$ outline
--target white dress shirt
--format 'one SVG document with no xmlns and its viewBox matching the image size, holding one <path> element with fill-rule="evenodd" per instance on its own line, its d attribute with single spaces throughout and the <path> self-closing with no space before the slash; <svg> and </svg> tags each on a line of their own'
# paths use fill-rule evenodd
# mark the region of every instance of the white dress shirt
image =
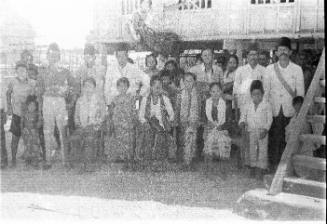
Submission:
<svg viewBox="0 0 327 224">
<path fill-rule="evenodd" d="M 223 72 L 221 68 L 220 67 L 216 65 L 212 65 L 212 71 L 205 71 L 205 66 L 203 62 L 202 64 L 196 65 L 190 68 L 189 71 L 190 72 L 196 75 L 198 83 L 199 82 L 207 82 L 205 83 L 218 82 L 223 81 Z"/>
<path fill-rule="evenodd" d="M 212 106 L 213 102 L 211 96 L 210 98 L 206 100 L 206 114 L 207 118 L 209 121 L 217 124 L 217 126 L 223 125 L 225 123 L 226 119 L 226 105 L 225 101 L 221 98 L 220 98 L 216 107 L 217 107 L 217 112 L 218 110 L 217 117 L 217 121 L 214 121 L 212 117 Z"/>
<path fill-rule="evenodd" d="M 150 113 L 151 118 L 152 116 L 156 117 L 159 121 L 159 124 L 163 127 L 164 127 L 162 119 L 161 109 L 161 105 L 160 98 L 159 98 L 158 102 L 155 106 L 153 103 L 153 99 L 151 99 L 151 103 L 150 106 L 151 106 L 150 111 L 151 115 Z M 169 117 L 169 120 L 172 121 L 174 120 L 174 116 L 175 116 L 172 105 L 168 97 L 167 97 L 163 95 L 163 99 L 165 107 Z M 147 96 L 142 99 L 139 114 L 139 121 L 140 119 L 141 123 L 145 123 L 146 121 L 145 114 L 146 110 L 146 106 Z"/>
<path fill-rule="evenodd" d="M 254 69 L 248 64 L 245 65 L 240 67 L 236 70 L 235 75 L 235 79 L 233 89 L 233 95 L 236 95 L 237 99 L 237 105 L 240 109 L 242 114 L 244 105 L 251 101 L 251 97 L 250 88 L 251 84 L 254 80 L 258 80 L 262 81 L 264 80 L 265 72 L 265 68 L 257 63 L 256 67 Z"/>
<path fill-rule="evenodd" d="M 287 91 L 279 80 L 276 74 L 273 63 L 267 67 L 265 76 L 266 80 L 265 82 L 266 88 L 266 92 L 265 96 L 268 100 L 272 106 L 273 112 L 273 116 L 278 116 L 281 108 L 282 108 L 285 117 L 292 117 L 294 114 L 294 109 L 292 105 L 292 97 Z M 304 96 L 304 78 L 302 68 L 294 63 L 290 62 L 286 68 L 283 68 L 278 64 L 281 74 L 294 92 L 295 90 L 297 96 Z"/>
<path fill-rule="evenodd" d="M 244 113 L 241 114 L 241 117 L 239 123 L 245 122 L 246 123 L 248 128 L 247 131 L 251 132 L 256 131 L 260 129 L 264 129 L 269 130 L 272 123 L 272 110 L 271 106 L 267 101 L 263 100 L 258 106 L 256 110 L 255 111 L 255 106 L 253 102 L 248 103 L 245 107 L 244 109 Z"/>
<path fill-rule="evenodd" d="M 112 65 L 114 66 L 108 66 L 105 81 L 105 92 L 106 104 L 109 105 L 112 101 L 114 97 L 118 95 L 117 86 L 117 80 L 120 78 L 125 77 L 129 79 L 130 85 L 128 92 L 134 96 L 139 87 L 139 83 L 142 83 L 142 87 L 140 93 L 141 96 L 145 96 L 148 93 L 150 84 L 150 80 L 149 76 L 139 69 L 138 66 L 130 63 L 127 63 L 125 67 L 121 68 L 119 65 L 117 60 L 114 60 L 117 62 Z"/>
</svg>

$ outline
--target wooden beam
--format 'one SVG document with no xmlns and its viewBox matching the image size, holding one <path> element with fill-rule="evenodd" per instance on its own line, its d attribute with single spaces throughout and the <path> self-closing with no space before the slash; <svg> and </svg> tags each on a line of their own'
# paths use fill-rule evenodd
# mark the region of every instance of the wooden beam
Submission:
<svg viewBox="0 0 327 224">
<path fill-rule="evenodd" d="M 324 97 L 315 97 L 314 99 L 316 103 L 326 103 L 326 98 Z"/>
<path fill-rule="evenodd" d="M 294 155 L 291 162 L 299 164 L 308 168 L 313 169 L 321 170 L 326 171 L 326 159 L 302 155 Z"/>
<path fill-rule="evenodd" d="M 307 121 L 311 123 L 324 123 L 325 125 L 326 117 L 325 115 L 324 115 L 308 115 L 307 117 Z"/>
<path fill-rule="evenodd" d="M 314 181 L 296 177 L 285 177 L 284 180 L 283 188 L 283 192 L 296 194 L 308 196 L 313 197 L 326 199 L 326 183 L 324 182 Z M 273 175 L 265 175 L 264 178 L 264 184 L 268 190 L 270 186 L 273 179 Z"/>
<path fill-rule="evenodd" d="M 283 184 L 283 180 L 289 170 L 289 167 L 291 163 L 291 159 L 294 152 L 298 149 L 299 145 L 298 137 L 303 126 L 305 121 L 305 119 L 312 104 L 313 99 L 317 90 L 319 86 L 320 78 L 325 71 L 325 49 L 324 49 L 321 56 L 318 66 L 312 81 L 310 85 L 304 100 L 303 106 L 301 108 L 295 124 L 291 134 L 290 139 L 287 144 L 281 159 L 271 186 L 269 190 L 269 194 L 275 195 L 281 192 Z"/>
<path fill-rule="evenodd" d="M 326 145 L 326 136 L 317 135 L 309 134 L 302 134 L 304 135 L 300 135 L 299 138 L 300 141 L 304 142 L 308 141 L 319 144 Z"/>
</svg>

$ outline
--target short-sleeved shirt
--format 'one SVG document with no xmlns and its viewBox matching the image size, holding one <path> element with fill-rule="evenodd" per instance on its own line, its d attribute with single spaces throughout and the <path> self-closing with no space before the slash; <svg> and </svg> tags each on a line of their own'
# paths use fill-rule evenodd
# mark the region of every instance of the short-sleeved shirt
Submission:
<svg viewBox="0 0 327 224">
<path fill-rule="evenodd" d="M 50 67 L 48 66 L 49 67 L 44 67 L 40 68 L 40 73 L 38 79 L 37 85 L 39 94 L 42 96 L 62 97 L 66 98 L 69 88 L 72 87 L 76 86 L 74 79 L 70 74 L 70 71 L 67 69 L 59 67 L 59 68 Z M 72 94 L 72 91 L 68 92 Z"/>
<path fill-rule="evenodd" d="M 15 78 L 9 83 L 8 87 L 8 91 L 12 92 L 11 93 L 11 99 L 13 114 L 15 114 L 19 116 L 22 116 L 23 111 L 27 96 L 36 94 L 35 93 L 36 82 L 35 80 L 27 79 L 27 81 L 22 81 L 17 78 Z"/>
<path fill-rule="evenodd" d="M 204 82 L 208 83 L 215 82 L 222 82 L 223 78 L 223 72 L 221 68 L 220 67 L 216 65 L 212 65 L 212 70 L 210 71 L 205 71 L 205 66 L 203 63 L 194 66 L 189 69 L 189 73 L 190 72 L 196 75 L 197 79 L 197 82 Z"/>
</svg>

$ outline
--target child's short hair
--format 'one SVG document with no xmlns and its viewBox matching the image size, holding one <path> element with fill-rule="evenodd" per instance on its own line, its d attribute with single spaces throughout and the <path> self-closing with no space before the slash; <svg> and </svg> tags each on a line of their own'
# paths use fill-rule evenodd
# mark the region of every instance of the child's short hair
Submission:
<svg viewBox="0 0 327 224">
<path fill-rule="evenodd" d="M 156 56 L 152 53 L 148 55 L 146 55 L 145 62 L 146 66 L 148 66 L 148 59 L 152 57 L 154 59 L 156 66 L 158 64 Z"/>
<path fill-rule="evenodd" d="M 293 106 L 297 104 L 301 104 L 302 105 L 304 101 L 304 98 L 301 96 L 297 96 L 292 99 L 292 104 Z"/>
<path fill-rule="evenodd" d="M 168 77 L 171 78 L 171 73 L 167 70 L 162 70 L 159 75 L 162 80 L 164 77 Z"/>
<path fill-rule="evenodd" d="M 214 83 L 210 83 L 209 87 L 210 91 L 214 86 L 218 86 L 219 89 L 222 90 L 222 87 L 220 83 L 218 82 L 212 82 Z"/>
<path fill-rule="evenodd" d="M 85 79 L 84 78 L 83 85 L 84 87 L 86 83 L 90 83 L 93 84 L 94 87 L 96 87 L 96 82 L 94 78 L 90 77 L 89 77 Z"/>
<path fill-rule="evenodd" d="M 34 95 L 28 95 L 26 99 L 26 100 L 25 104 L 27 108 L 29 104 L 30 106 L 31 103 L 35 103 L 36 108 L 38 111 L 38 104 L 37 97 Z"/>
<path fill-rule="evenodd" d="M 128 88 L 130 87 L 130 83 L 128 79 L 129 78 L 123 77 L 118 79 L 116 84 L 117 86 L 121 84 L 125 84 Z"/>
<path fill-rule="evenodd" d="M 15 70 L 17 70 L 21 67 L 25 68 L 27 71 L 27 65 L 23 63 L 19 62 L 17 64 L 16 62 Z"/>
<path fill-rule="evenodd" d="M 152 75 L 150 82 L 150 86 L 152 87 L 156 81 L 162 82 L 161 77 L 158 75 L 154 75 L 153 77 Z"/>
<path fill-rule="evenodd" d="M 261 94 L 264 94 L 264 90 L 262 82 L 259 80 L 254 80 L 251 84 L 250 89 L 250 93 L 251 93 L 255 90 L 259 90 L 263 93 Z"/>
<path fill-rule="evenodd" d="M 187 76 L 191 76 L 195 82 L 196 80 L 196 75 L 195 74 L 190 72 L 186 72 L 183 77 L 183 79 L 184 81 Z"/>
</svg>

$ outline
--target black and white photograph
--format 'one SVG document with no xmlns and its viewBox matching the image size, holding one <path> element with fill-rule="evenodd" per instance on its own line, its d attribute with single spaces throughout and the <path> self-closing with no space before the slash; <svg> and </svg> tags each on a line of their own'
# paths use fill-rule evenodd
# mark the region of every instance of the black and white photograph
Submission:
<svg viewBox="0 0 327 224">
<path fill-rule="evenodd" d="M 326 223 L 325 42 L 325 0 L 0 0 L 0 112 L 1 118 L 0 223 L 98 223 L 270 223 Z"/>
</svg>

